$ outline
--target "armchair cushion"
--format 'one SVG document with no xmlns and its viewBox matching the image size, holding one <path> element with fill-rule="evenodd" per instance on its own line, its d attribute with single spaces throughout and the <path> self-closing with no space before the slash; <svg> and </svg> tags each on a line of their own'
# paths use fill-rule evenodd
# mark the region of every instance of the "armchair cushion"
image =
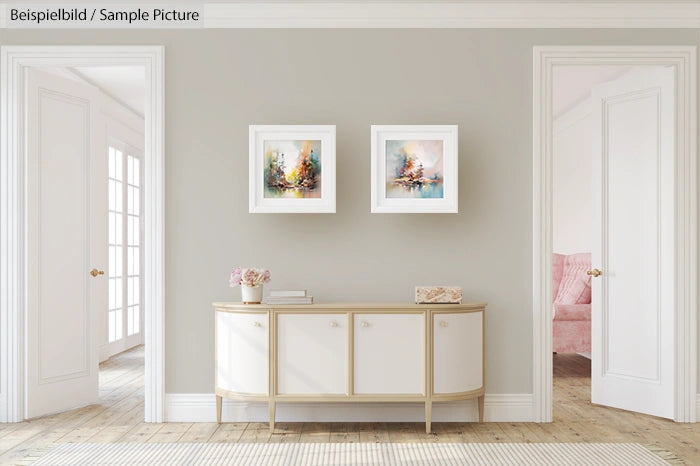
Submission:
<svg viewBox="0 0 700 466">
<path fill-rule="evenodd" d="M 591 265 L 591 253 L 581 253 L 569 255 L 565 258 L 564 270 L 558 292 L 554 301 L 555 304 L 589 304 L 591 301 L 591 277 L 586 274 Z"/>
<path fill-rule="evenodd" d="M 559 290 L 564 271 L 564 267 L 566 255 L 562 254 L 554 253 L 552 255 L 552 302 L 556 297 Z"/>
<path fill-rule="evenodd" d="M 554 320 L 559 321 L 591 321 L 591 304 L 554 304 L 554 311 L 555 315 Z"/>
</svg>

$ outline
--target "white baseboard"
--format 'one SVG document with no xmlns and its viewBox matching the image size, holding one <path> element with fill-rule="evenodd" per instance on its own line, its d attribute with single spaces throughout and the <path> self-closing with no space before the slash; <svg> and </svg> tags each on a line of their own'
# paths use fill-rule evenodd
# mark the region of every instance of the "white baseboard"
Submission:
<svg viewBox="0 0 700 466">
<path fill-rule="evenodd" d="M 343 402 L 327 403 L 316 402 L 302 403 L 278 403 L 276 409 L 276 421 L 281 422 L 421 422 L 425 420 L 424 403 L 348 403 Z M 191 394 L 171 393 L 165 395 L 165 422 L 216 422 L 216 399 L 214 394 Z M 490 422 L 530 422 L 533 418 L 532 394 L 486 394 L 484 405 L 484 420 Z M 269 422 L 267 404 L 236 401 L 223 399 L 222 420 L 226 422 Z M 473 422 L 478 420 L 478 412 L 476 400 L 433 403 L 433 422 Z"/>
<path fill-rule="evenodd" d="M 696 396 L 696 411 L 695 422 L 700 422 L 700 394 L 699 392 Z"/>
</svg>

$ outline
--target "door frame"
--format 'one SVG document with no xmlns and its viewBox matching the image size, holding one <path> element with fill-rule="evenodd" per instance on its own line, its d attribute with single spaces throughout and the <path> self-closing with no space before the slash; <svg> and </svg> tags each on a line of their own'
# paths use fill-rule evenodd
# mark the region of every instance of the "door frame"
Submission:
<svg viewBox="0 0 700 466">
<path fill-rule="evenodd" d="M 551 277 L 552 237 L 552 156 L 553 116 L 552 96 L 553 86 L 552 67 L 558 65 L 667 65 L 676 67 L 676 102 L 675 219 L 676 281 L 674 285 L 676 302 L 675 317 L 675 381 L 674 420 L 678 422 L 696 422 L 697 332 L 697 191 L 696 46 L 535 46 L 533 50 L 533 298 L 532 306 L 533 326 L 533 422 L 552 422 L 552 416 L 552 289 Z"/>
<path fill-rule="evenodd" d="M 145 184 L 144 201 L 144 216 L 145 234 L 144 241 L 145 385 L 145 422 L 163 422 L 164 382 L 164 84 L 164 46 L 1 46 L 0 54 L 0 223 L 3 227 L 0 231 L 0 422 L 20 422 L 26 418 L 26 347 L 27 281 L 32 278 L 26 276 L 27 265 L 26 208 L 26 171 L 27 159 L 23 110 L 25 101 L 27 67 L 67 67 L 113 65 L 144 66 L 146 79 L 145 142 L 143 158 Z"/>
</svg>

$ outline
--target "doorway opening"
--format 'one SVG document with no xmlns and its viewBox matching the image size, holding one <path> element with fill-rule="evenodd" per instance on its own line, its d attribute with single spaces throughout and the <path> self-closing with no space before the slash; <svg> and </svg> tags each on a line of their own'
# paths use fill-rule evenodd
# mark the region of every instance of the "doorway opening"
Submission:
<svg viewBox="0 0 700 466">
<path fill-rule="evenodd" d="M 145 140 L 145 77 L 143 67 L 132 66 L 27 67 L 26 144 L 28 158 L 27 181 L 29 221 L 27 254 L 29 275 L 39 279 L 29 287 L 27 323 L 26 418 L 33 418 L 105 401 L 102 396 L 114 390 L 104 384 L 111 377 L 98 370 L 97 366 L 115 355 L 144 344 L 143 330 L 143 216 L 142 193 L 146 188 L 142 169 Z"/>
<path fill-rule="evenodd" d="M 697 263 L 695 46 L 647 47 L 534 47 L 533 96 L 534 119 L 533 130 L 533 367 L 534 421 L 552 422 L 553 376 L 566 374 L 586 380 L 590 369 L 593 402 L 649 414 L 652 397 L 662 415 L 680 422 L 695 422 Z M 585 128 L 585 105 L 576 105 L 583 91 L 589 96 L 591 123 Z M 643 398 L 636 385 L 652 391 L 663 385 L 663 395 Z M 590 341 L 592 361 L 589 368 L 585 353 Z M 581 163 L 590 149 L 591 163 Z M 584 187 L 589 177 L 591 189 Z M 635 315 L 634 308 L 645 310 Z"/>
<path fill-rule="evenodd" d="M 652 75 L 665 73 L 658 67 L 642 67 L 607 65 L 561 65 L 553 67 L 552 182 L 552 221 L 553 391 L 555 417 L 571 418 L 591 405 L 592 375 L 593 350 L 602 350 L 592 346 L 592 288 L 599 286 L 598 271 L 602 261 L 601 251 L 597 251 L 595 265 L 592 252 L 595 248 L 596 225 L 602 225 L 601 210 L 592 205 L 597 197 L 593 186 L 604 186 L 603 182 L 594 183 L 594 177 L 601 176 L 596 171 L 596 157 L 602 156 L 597 115 L 603 105 L 614 103 L 614 99 L 601 97 L 605 90 L 617 85 L 618 103 L 617 111 L 627 103 L 636 109 L 639 119 L 634 121 L 627 115 L 606 114 L 608 118 L 618 118 L 615 128 L 608 125 L 608 137 L 616 138 L 618 145 L 606 156 L 615 163 L 622 163 L 626 152 L 635 150 L 630 141 L 636 143 L 646 138 L 644 123 L 659 117 L 655 103 L 644 97 L 660 98 L 654 94 L 634 99 L 634 94 L 640 92 L 640 78 L 649 79 Z M 639 296 L 635 293 L 613 313 L 620 322 L 643 316 L 648 299 L 641 302 L 632 302 Z M 643 174 L 628 173 L 628 190 L 641 188 Z M 622 339 L 630 327 L 610 326 L 611 339 Z M 652 243 L 646 252 L 636 249 L 635 257 L 654 262 Z M 630 260 L 619 247 L 613 253 L 617 262 Z M 629 273 L 616 275 L 618 279 L 636 280 L 641 283 L 641 278 Z M 621 184 L 620 174 L 611 173 L 607 184 Z M 627 209 L 638 208 L 638 203 L 626 201 Z M 642 164 L 643 160 L 636 151 L 634 165 Z M 637 249 L 632 237 L 625 243 Z M 635 351 L 644 360 L 643 347 Z M 636 231 L 642 230 L 648 225 L 635 225 Z M 613 225 L 614 233 L 620 235 L 619 226 Z M 648 90 L 653 87 L 645 82 L 641 87 Z M 626 265 L 620 263 L 610 266 L 620 269 Z M 630 352 L 630 347 L 622 347 L 619 352 Z M 625 221 L 634 223 L 640 219 L 632 217 Z M 642 196 L 635 196 L 641 202 L 648 201 Z M 648 140 L 645 144 L 653 146 L 655 141 Z M 647 267 L 656 267 L 655 263 L 648 263 Z M 611 357 L 620 357 L 614 352 Z"/>
<path fill-rule="evenodd" d="M 114 393 L 115 373 L 112 357 L 117 355 L 119 371 L 132 378 L 128 386 L 144 394 L 138 415 L 147 422 L 163 422 L 163 47 L 153 46 L 9 46 L 1 48 L 2 70 L 2 163 L 5 170 L 0 196 L 0 213 L 4 226 L 0 243 L 5 251 L 12 250 L 18 254 L 0 256 L 2 268 L 12 272 L 2 275 L 3 294 L 0 309 L 2 323 L 0 357 L 0 422 L 15 422 L 100 401 Z M 105 371 L 97 377 L 100 361 Z M 39 280 L 23 280 L 26 275 Z"/>
</svg>

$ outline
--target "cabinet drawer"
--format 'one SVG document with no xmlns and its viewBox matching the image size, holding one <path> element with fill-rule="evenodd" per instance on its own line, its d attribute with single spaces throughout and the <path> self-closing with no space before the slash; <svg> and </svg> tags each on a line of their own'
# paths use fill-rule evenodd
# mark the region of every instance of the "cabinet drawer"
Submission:
<svg viewBox="0 0 700 466">
<path fill-rule="evenodd" d="M 437 313 L 433 315 L 433 368 L 434 372 L 433 389 L 435 394 L 442 394 L 464 392 L 481 388 L 483 384 L 483 362 L 482 311 L 471 313 Z"/>
<path fill-rule="evenodd" d="M 278 373 L 277 390 L 279 394 L 347 394 L 347 316 L 343 314 L 279 314 L 277 318 L 277 369 Z"/>
<path fill-rule="evenodd" d="M 354 314 L 354 391 L 358 394 L 424 394 L 425 380 L 425 341 L 424 314 Z"/>
<path fill-rule="evenodd" d="M 217 386 L 222 389 L 238 393 L 261 394 L 268 394 L 268 339 L 269 331 L 267 314 L 245 314 L 221 312 L 216 312 L 216 330 Z"/>
</svg>

